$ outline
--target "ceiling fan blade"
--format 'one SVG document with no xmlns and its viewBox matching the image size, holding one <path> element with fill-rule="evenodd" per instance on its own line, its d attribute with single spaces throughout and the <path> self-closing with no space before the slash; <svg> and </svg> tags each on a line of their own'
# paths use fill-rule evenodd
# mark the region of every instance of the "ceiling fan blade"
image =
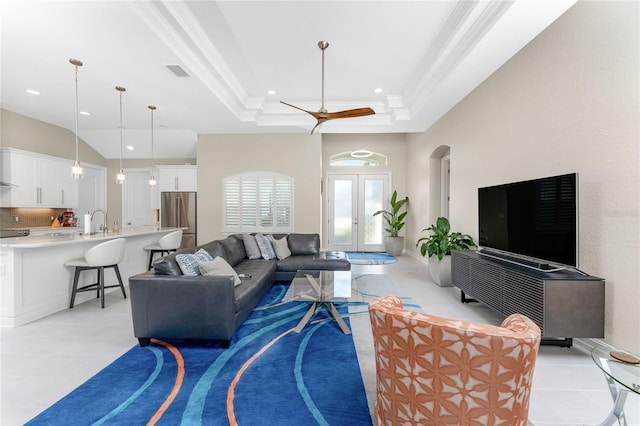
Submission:
<svg viewBox="0 0 640 426">
<path fill-rule="evenodd" d="M 371 108 L 366 107 L 362 108 L 359 108 L 341 111 L 336 112 L 318 113 L 326 116 L 326 119 L 349 118 L 366 116 L 375 114 L 375 111 Z"/>
<path fill-rule="evenodd" d="M 314 112 L 306 110 L 291 104 L 287 103 L 283 101 L 280 101 L 281 103 L 294 108 L 302 111 L 315 116 L 314 114 L 315 114 Z"/>
<path fill-rule="evenodd" d="M 328 120 L 344 118 L 351 118 L 367 116 L 376 114 L 372 108 L 366 107 L 334 112 L 324 112 L 320 111 L 318 112 L 306 110 L 280 100 L 281 103 L 307 113 L 314 117 L 317 121 L 316 125 L 312 128 L 311 134 L 314 134 L 318 129 L 321 124 Z"/>
</svg>

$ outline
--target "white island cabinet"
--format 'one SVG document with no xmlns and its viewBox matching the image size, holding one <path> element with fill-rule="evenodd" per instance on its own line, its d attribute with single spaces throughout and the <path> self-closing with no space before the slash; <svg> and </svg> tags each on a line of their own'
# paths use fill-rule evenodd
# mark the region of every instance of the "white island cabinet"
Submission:
<svg viewBox="0 0 640 426">
<path fill-rule="evenodd" d="M 118 238 L 125 238 L 127 242 L 123 259 L 119 266 L 123 281 L 127 287 L 129 277 L 146 271 L 148 259 L 144 246 L 156 242 L 164 235 L 177 229 L 148 226 L 125 228 L 118 234 L 83 236 L 79 233 L 63 233 L 0 239 L 0 327 L 16 327 L 68 308 L 69 304 L 75 268 L 63 266 L 67 260 L 82 257 L 89 248 L 107 240 Z M 96 282 L 96 271 L 81 272 L 80 286 Z M 76 295 L 76 305 L 96 297 L 95 292 L 83 292 Z M 107 285 L 116 284 L 117 280 L 112 269 L 106 269 L 105 280 Z M 117 287 L 109 291 L 121 291 Z M 100 309 L 98 304 L 95 309 Z"/>
</svg>

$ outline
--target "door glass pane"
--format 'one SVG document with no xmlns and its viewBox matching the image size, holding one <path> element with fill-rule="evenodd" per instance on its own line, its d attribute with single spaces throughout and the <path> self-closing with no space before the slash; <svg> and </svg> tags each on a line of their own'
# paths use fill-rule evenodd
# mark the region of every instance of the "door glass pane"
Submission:
<svg viewBox="0 0 640 426">
<path fill-rule="evenodd" d="M 372 216 L 377 211 L 383 209 L 383 181 L 378 179 L 367 179 L 364 183 L 364 188 L 365 192 L 364 197 L 364 212 L 365 218 L 364 235 L 364 244 L 382 244 L 383 226 L 383 219 L 382 215 Z"/>
<path fill-rule="evenodd" d="M 353 239 L 352 231 L 353 215 L 352 207 L 353 187 L 351 180 L 335 180 L 334 183 L 334 232 L 333 238 L 334 244 L 353 244 Z"/>
</svg>

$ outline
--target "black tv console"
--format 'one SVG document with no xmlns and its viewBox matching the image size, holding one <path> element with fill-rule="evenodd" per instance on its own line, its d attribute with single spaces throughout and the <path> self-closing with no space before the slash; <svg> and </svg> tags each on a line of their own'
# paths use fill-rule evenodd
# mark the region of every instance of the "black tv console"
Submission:
<svg viewBox="0 0 640 426">
<path fill-rule="evenodd" d="M 506 256 L 480 253 L 470 250 L 452 251 L 452 283 L 461 290 L 461 301 L 466 302 L 471 301 L 464 295 L 468 295 L 506 317 L 514 313 L 520 313 L 532 319 L 542 330 L 543 343 L 564 346 L 571 346 L 573 338 L 579 337 L 604 338 L 604 316 L 605 282 L 602 278 L 590 276 L 579 270 L 571 268 L 548 267 L 543 264 L 536 265 L 523 259 L 521 264 L 517 258 Z"/>
</svg>

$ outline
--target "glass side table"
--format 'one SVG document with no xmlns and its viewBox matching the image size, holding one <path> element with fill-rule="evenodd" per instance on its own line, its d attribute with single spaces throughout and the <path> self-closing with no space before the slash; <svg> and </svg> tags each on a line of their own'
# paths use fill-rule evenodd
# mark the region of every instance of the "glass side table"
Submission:
<svg viewBox="0 0 640 426">
<path fill-rule="evenodd" d="M 640 394 L 640 364 L 631 364 L 620 361 L 612 357 L 609 353 L 615 348 L 595 347 L 591 352 L 592 359 L 605 375 L 614 404 L 613 408 L 605 420 L 599 425 L 612 425 L 616 423 L 626 426 L 627 422 L 624 412 L 624 406 L 627 396 L 631 393 Z"/>
</svg>

